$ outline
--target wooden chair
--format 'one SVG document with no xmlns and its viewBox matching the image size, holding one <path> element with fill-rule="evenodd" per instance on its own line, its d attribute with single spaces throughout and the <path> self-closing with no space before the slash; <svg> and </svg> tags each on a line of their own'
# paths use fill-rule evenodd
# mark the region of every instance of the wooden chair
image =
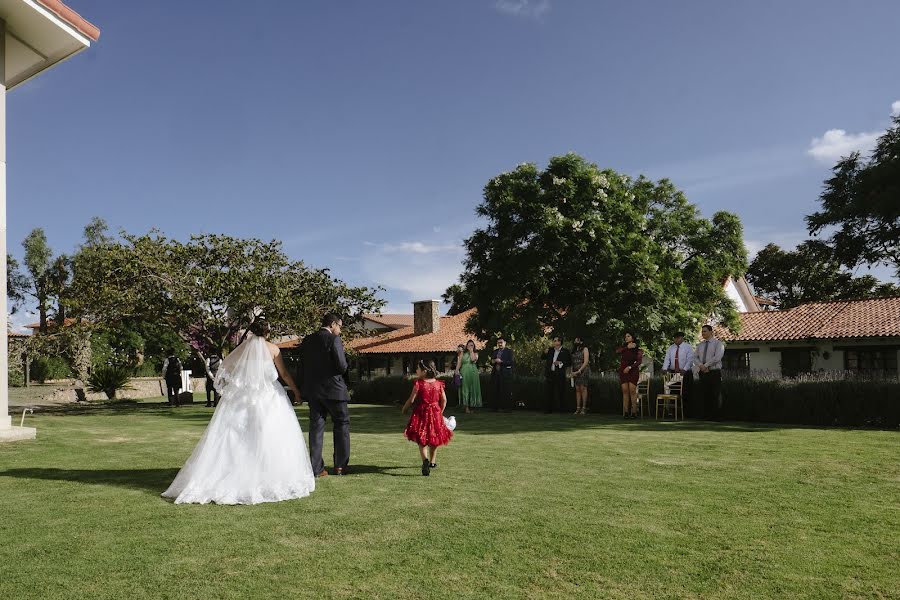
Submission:
<svg viewBox="0 0 900 600">
<path fill-rule="evenodd" d="M 663 418 L 665 418 L 670 402 L 674 407 L 675 420 L 679 420 L 679 406 L 681 411 L 681 420 L 684 420 L 684 409 L 681 391 L 683 382 L 683 376 L 679 373 L 664 373 L 663 377 L 664 385 L 663 393 L 657 395 L 656 402 L 656 419 L 660 420 L 660 409 L 662 409 Z"/>
<path fill-rule="evenodd" d="M 637 397 L 638 409 L 642 420 L 644 417 L 644 407 L 646 406 L 646 411 L 649 417 L 650 378 L 650 374 L 646 372 L 641 372 L 639 378 L 637 385 Z"/>
</svg>

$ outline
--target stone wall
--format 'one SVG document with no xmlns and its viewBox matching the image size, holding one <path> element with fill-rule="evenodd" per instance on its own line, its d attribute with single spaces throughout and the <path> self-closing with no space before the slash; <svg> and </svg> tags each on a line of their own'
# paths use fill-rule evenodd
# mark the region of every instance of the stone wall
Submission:
<svg viewBox="0 0 900 600">
<path fill-rule="evenodd" d="M 118 393 L 117 398 L 124 399 L 142 399 L 159 397 L 161 400 L 165 398 L 166 392 L 165 384 L 161 378 L 133 378 L 129 383 L 130 389 L 122 390 Z M 42 396 L 40 400 L 56 403 L 73 402 L 77 401 L 76 390 L 73 380 L 62 380 L 54 382 L 48 382 L 55 385 L 47 386 L 48 393 Z M 205 378 L 192 378 L 192 388 L 194 392 L 205 392 Z M 87 400 L 92 401 L 107 400 L 105 393 L 98 393 L 87 393 Z"/>
</svg>

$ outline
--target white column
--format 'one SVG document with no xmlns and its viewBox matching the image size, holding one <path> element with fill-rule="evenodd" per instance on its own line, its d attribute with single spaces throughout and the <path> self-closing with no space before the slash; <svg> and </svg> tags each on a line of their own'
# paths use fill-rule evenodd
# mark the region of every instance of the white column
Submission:
<svg viewBox="0 0 900 600">
<path fill-rule="evenodd" d="M 10 428 L 11 424 L 8 403 L 8 341 L 7 328 L 8 324 L 7 293 L 6 232 L 7 228 L 6 211 L 6 110 L 5 99 L 6 93 L 5 80 L 5 50 L 6 28 L 5 20 L 0 19 L 0 245 L 4 250 L 4 255 L 0 265 L 0 286 L 3 290 L 0 294 L 0 430 Z"/>
</svg>

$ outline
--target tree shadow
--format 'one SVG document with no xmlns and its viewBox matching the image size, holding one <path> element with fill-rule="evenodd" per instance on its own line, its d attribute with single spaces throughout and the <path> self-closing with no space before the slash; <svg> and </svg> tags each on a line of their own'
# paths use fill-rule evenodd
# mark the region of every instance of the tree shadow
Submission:
<svg viewBox="0 0 900 600">
<path fill-rule="evenodd" d="M 662 431 L 670 432 L 687 431 L 729 432 L 763 432 L 791 426 L 737 422 L 718 422 L 693 420 L 679 421 L 660 421 L 650 418 L 624 421 L 621 416 L 605 414 L 591 414 L 584 416 L 558 413 L 546 414 L 534 411 L 522 410 L 509 413 L 499 413 L 488 410 L 469 414 L 457 412 L 456 407 L 448 407 L 444 414 L 457 416 L 458 433 L 481 435 L 497 435 L 536 432 L 562 432 L 591 429 L 605 430 Z M 369 434 L 402 433 L 409 416 L 400 414 L 399 406 L 350 405 L 351 433 Z"/>
<path fill-rule="evenodd" d="M 106 470 L 74 469 L 40 468 L 19 468 L 0 471 L 0 477 L 8 477 L 26 479 L 37 479 L 55 481 L 65 481 L 97 485 L 103 485 L 116 486 L 152 492 L 160 494 L 171 484 L 178 472 L 178 468 L 156 469 L 118 469 Z"/>
</svg>

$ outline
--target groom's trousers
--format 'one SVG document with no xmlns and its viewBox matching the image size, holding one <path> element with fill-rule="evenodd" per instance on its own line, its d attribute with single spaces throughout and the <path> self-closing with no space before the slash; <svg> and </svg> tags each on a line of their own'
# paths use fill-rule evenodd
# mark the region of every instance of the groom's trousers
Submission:
<svg viewBox="0 0 900 600">
<path fill-rule="evenodd" d="M 333 445 L 334 449 L 333 464 L 335 468 L 346 468 L 349 462 L 350 442 L 350 423 L 348 405 L 347 401 L 339 400 L 326 400 L 311 398 L 308 401 L 310 418 L 309 427 L 309 437 L 310 455 L 313 471 L 317 474 L 324 470 L 325 466 L 322 454 L 326 415 L 330 415 L 333 423 Z"/>
</svg>

